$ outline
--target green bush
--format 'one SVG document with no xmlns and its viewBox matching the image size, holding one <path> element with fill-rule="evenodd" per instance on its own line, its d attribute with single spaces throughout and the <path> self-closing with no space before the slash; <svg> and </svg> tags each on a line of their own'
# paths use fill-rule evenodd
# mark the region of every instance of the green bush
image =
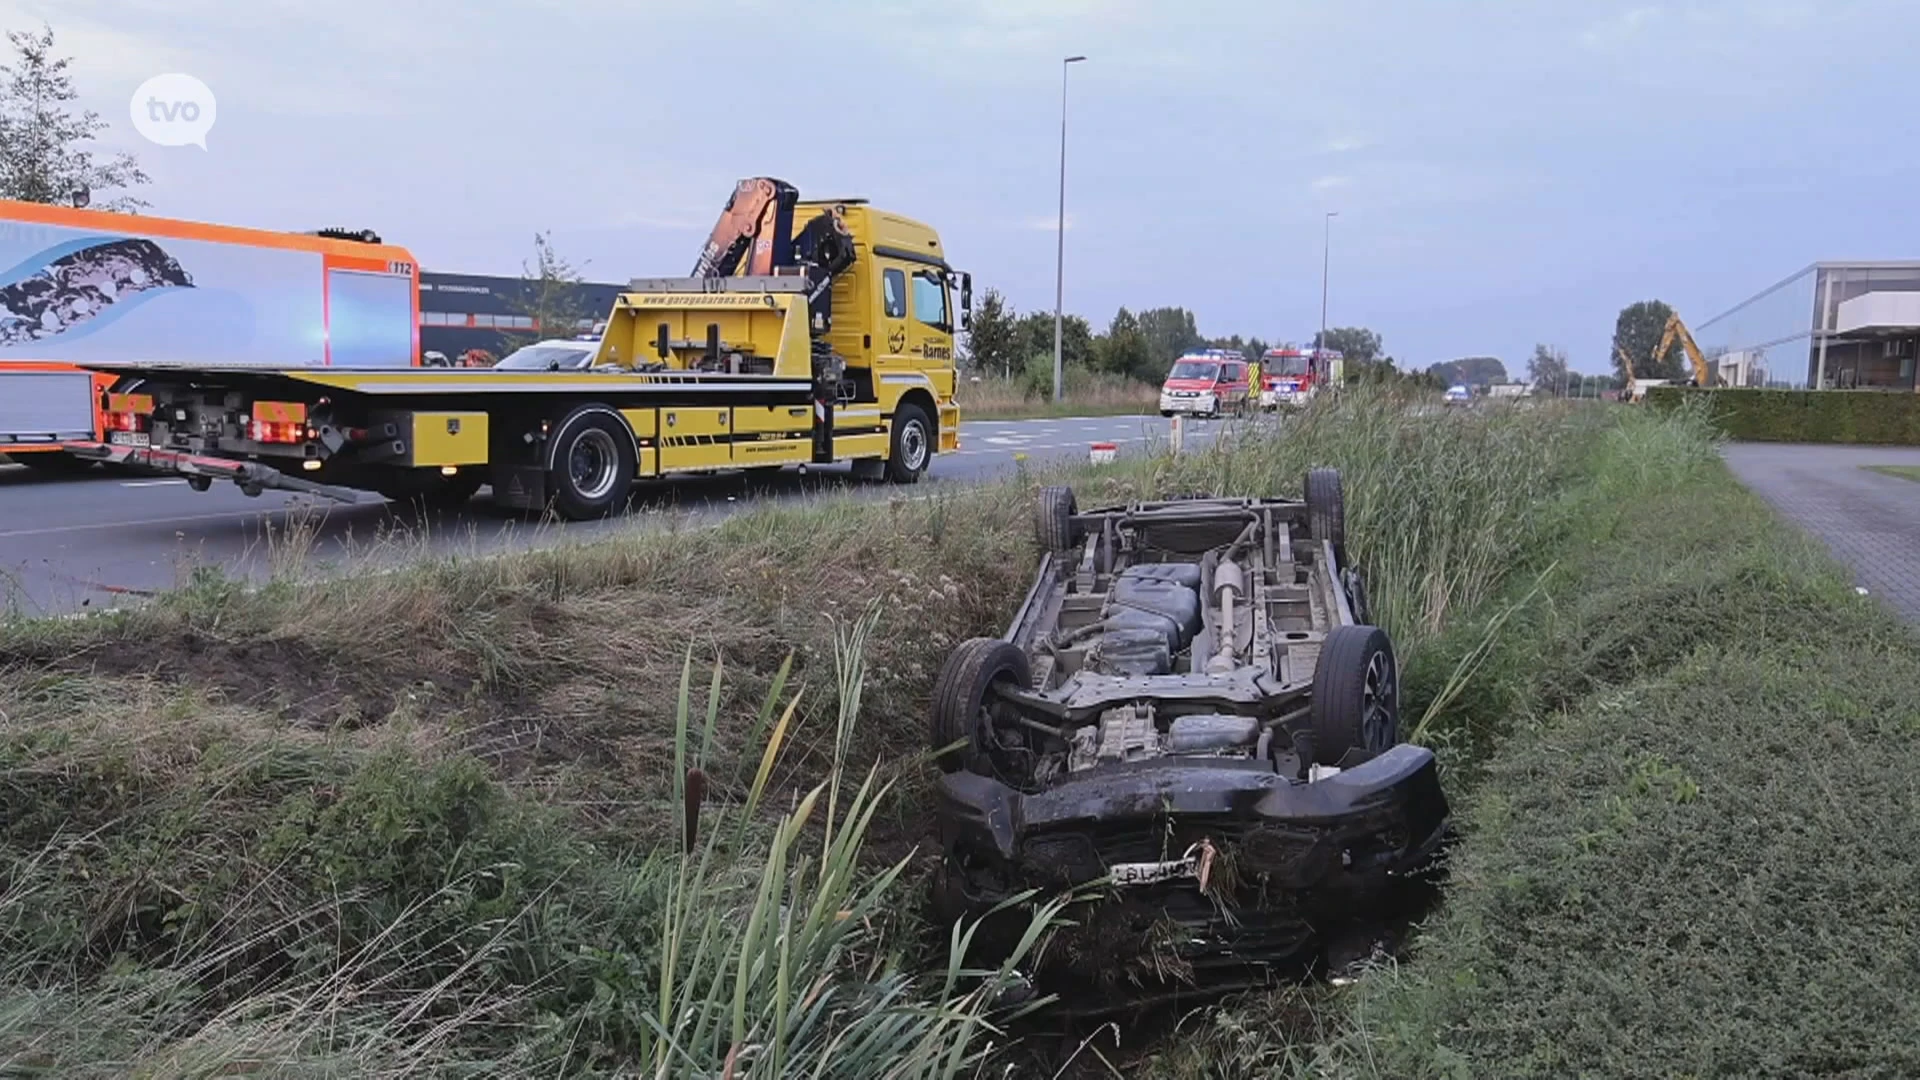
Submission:
<svg viewBox="0 0 1920 1080">
<path fill-rule="evenodd" d="M 1823 391 L 1737 388 L 1699 389 L 1662 385 L 1648 390 L 1648 403 L 1669 410 L 1689 400 L 1703 400 L 1716 427 L 1731 439 L 1749 441 L 1899 445 L 1920 445 L 1920 394 L 1880 391 Z"/>
</svg>

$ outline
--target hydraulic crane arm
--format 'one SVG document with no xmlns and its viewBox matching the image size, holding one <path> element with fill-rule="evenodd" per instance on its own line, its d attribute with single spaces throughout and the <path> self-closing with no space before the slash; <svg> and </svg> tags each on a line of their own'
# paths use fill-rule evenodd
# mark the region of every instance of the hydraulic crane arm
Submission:
<svg viewBox="0 0 1920 1080">
<path fill-rule="evenodd" d="M 751 249 L 747 272 L 751 274 L 765 274 L 791 258 L 789 243 L 793 207 L 799 196 L 796 188 L 775 178 L 759 177 L 739 181 L 689 276 L 700 278 L 732 276 Z"/>
</svg>

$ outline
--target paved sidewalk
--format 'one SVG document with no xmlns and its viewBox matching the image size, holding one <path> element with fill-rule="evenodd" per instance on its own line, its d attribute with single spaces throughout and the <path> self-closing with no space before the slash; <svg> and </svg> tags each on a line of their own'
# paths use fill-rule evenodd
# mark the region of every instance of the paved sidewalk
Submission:
<svg viewBox="0 0 1920 1080">
<path fill-rule="evenodd" d="M 1857 583 L 1885 602 L 1907 621 L 1920 625 L 1920 482 L 1869 471 L 1868 465 L 1920 466 L 1920 448 L 1742 443 L 1725 445 L 1724 455 L 1735 476 L 1789 520 L 1825 543 L 1834 556 L 1853 571 Z"/>
</svg>

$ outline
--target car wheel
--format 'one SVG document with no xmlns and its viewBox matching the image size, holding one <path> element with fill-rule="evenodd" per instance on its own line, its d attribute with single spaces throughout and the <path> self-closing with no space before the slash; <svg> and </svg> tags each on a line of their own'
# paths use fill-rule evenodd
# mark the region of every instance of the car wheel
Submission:
<svg viewBox="0 0 1920 1080">
<path fill-rule="evenodd" d="M 1074 548 L 1081 540 L 1084 534 L 1071 520 L 1077 512 L 1077 502 L 1072 488 L 1068 486 L 1047 486 L 1040 489 L 1035 508 L 1035 524 L 1036 538 L 1042 550 L 1056 553 Z"/>
<path fill-rule="evenodd" d="M 1309 711 L 1315 761 L 1322 765 L 1339 765 L 1355 750 L 1363 760 L 1384 752 L 1399 741 L 1398 670 L 1391 642 L 1385 631 L 1375 626 L 1352 625 L 1335 627 L 1323 641 L 1313 680 Z"/>
<path fill-rule="evenodd" d="M 1173 415 L 1173 411 L 1164 409 L 1159 412 L 1165 418 L 1171 418 Z"/>
<path fill-rule="evenodd" d="M 633 435 L 617 417 L 596 409 L 575 412 L 558 425 L 548 469 L 548 484 L 555 504 L 561 515 L 569 520 L 584 520 L 609 516 L 627 504 L 636 467 Z"/>
<path fill-rule="evenodd" d="M 992 764 L 988 757 L 986 708 L 995 683 L 1025 688 L 1031 684 L 1031 668 L 1026 654 L 1008 641 L 995 638 L 973 638 L 962 643 L 949 656 L 936 681 L 933 695 L 931 721 L 931 744 L 943 772 L 971 771 L 980 775 L 993 776 Z M 964 740 L 964 747 L 947 749 Z"/>
<path fill-rule="evenodd" d="M 893 416 L 889 456 L 886 465 L 886 478 L 896 484 L 916 483 L 929 467 L 933 453 L 933 435 L 930 422 L 924 410 L 913 404 L 900 404 Z"/>
<path fill-rule="evenodd" d="M 1305 480 L 1305 501 L 1307 505 L 1310 537 L 1316 542 L 1325 541 L 1332 544 L 1336 558 L 1344 563 L 1346 555 L 1344 540 L 1345 531 L 1343 482 L 1340 471 L 1334 468 L 1321 467 L 1308 470 Z"/>
</svg>

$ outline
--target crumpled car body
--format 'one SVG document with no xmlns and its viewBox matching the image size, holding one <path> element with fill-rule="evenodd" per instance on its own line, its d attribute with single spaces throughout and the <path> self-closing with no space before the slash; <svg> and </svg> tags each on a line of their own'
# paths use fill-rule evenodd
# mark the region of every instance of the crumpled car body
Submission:
<svg viewBox="0 0 1920 1080">
<path fill-rule="evenodd" d="M 1234 988 L 1324 967 L 1334 946 L 1385 918 L 1400 885 L 1430 865 L 1449 827 L 1450 812 L 1432 751 L 1399 741 L 1397 664 L 1387 634 L 1368 623 L 1363 577 L 1346 563 L 1343 495 L 1337 471 L 1310 471 L 1304 499 L 1187 499 L 1080 512 L 1067 489 L 1044 489 L 1035 518 L 1043 555 L 1034 587 L 1003 636 L 966 641 L 950 656 L 935 687 L 931 737 L 943 768 L 938 793 L 943 862 L 935 883 L 936 912 L 945 919 L 981 918 L 1026 889 L 1081 896 L 1041 959 L 1040 975 L 1069 997 L 1103 1001 Z M 981 930 L 985 946 L 1024 927 L 1022 912 L 1004 909 Z"/>
</svg>

